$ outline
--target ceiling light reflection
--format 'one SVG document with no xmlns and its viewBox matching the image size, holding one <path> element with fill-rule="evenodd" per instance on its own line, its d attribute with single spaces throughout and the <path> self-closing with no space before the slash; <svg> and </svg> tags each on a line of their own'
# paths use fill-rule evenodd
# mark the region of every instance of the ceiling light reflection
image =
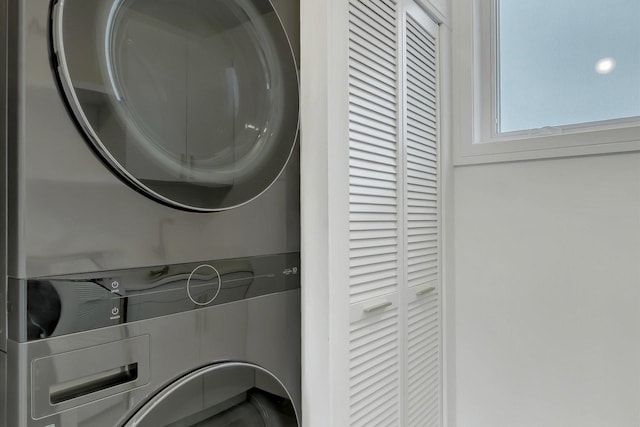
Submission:
<svg viewBox="0 0 640 427">
<path fill-rule="evenodd" d="M 614 69 L 616 65 L 616 61 L 612 58 L 608 57 L 600 59 L 596 62 L 595 69 L 597 73 L 602 74 L 606 74 L 610 73 Z"/>
</svg>

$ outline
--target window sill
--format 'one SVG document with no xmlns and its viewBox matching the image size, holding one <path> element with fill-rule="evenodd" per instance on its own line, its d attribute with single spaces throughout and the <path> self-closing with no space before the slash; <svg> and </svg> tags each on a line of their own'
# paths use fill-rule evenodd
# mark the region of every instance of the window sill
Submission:
<svg viewBox="0 0 640 427">
<path fill-rule="evenodd" d="M 470 138 L 458 139 L 455 151 L 454 165 L 466 165 L 488 163 L 506 162 L 563 157 L 567 157 L 636 151 L 640 151 L 640 125 L 613 129 L 599 130 L 592 130 L 567 134 L 523 138 L 473 143 Z"/>
</svg>

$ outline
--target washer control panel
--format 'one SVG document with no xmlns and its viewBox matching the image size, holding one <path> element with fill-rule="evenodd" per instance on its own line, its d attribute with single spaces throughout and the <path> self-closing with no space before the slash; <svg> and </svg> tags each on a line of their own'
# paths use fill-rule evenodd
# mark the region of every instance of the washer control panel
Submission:
<svg viewBox="0 0 640 427">
<path fill-rule="evenodd" d="M 300 256 L 297 252 L 246 258 L 221 260 L 74 275 L 27 279 L 8 279 L 8 328 L 9 338 L 21 342 L 36 340 L 146 319 L 228 303 L 300 288 Z"/>
</svg>

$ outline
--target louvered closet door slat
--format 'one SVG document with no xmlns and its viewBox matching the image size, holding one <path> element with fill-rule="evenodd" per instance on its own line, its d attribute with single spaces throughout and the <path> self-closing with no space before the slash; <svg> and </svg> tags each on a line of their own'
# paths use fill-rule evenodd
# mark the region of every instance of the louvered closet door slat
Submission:
<svg viewBox="0 0 640 427">
<path fill-rule="evenodd" d="M 436 153 L 437 147 L 424 144 L 419 144 L 419 143 L 407 148 L 408 155 L 414 157 L 422 158 L 427 159 L 437 159 L 437 155 Z"/>
<path fill-rule="evenodd" d="M 354 50 L 349 52 L 350 66 L 355 69 L 369 73 L 373 76 L 375 76 L 379 82 L 385 83 L 388 87 L 393 88 L 395 79 L 393 71 L 387 62 L 379 58 L 374 54 L 360 48 L 360 50 Z M 360 47 L 354 44 L 354 48 L 358 48 Z"/>
<path fill-rule="evenodd" d="M 421 94 L 416 92 L 416 93 L 407 94 L 406 98 L 409 100 L 411 105 L 415 104 L 420 105 L 424 108 L 428 108 L 434 110 L 436 109 L 436 100 L 431 97 L 425 97 Z"/>
<path fill-rule="evenodd" d="M 374 111 L 377 114 L 387 117 L 395 118 L 395 106 L 391 104 L 383 97 L 370 93 L 358 86 L 355 85 L 350 88 L 350 100 L 349 98 L 350 105 L 357 105 L 365 109 Z"/>
<path fill-rule="evenodd" d="M 387 53 L 382 57 L 394 56 L 394 52 L 395 46 L 392 38 L 385 35 L 381 32 L 372 33 L 367 30 L 368 26 L 364 20 L 356 17 L 352 13 L 350 21 L 350 40 L 356 41 L 359 39 L 370 40 L 370 42 L 379 45 L 379 48 L 385 50 Z"/>
<path fill-rule="evenodd" d="M 388 140 L 392 140 L 397 131 L 395 126 L 389 124 L 379 120 L 374 115 L 370 115 L 366 113 L 362 114 L 362 111 L 350 104 L 351 113 L 350 111 L 350 119 L 354 125 L 359 125 L 357 130 L 361 131 L 363 128 L 378 133 L 382 139 Z"/>
<path fill-rule="evenodd" d="M 407 138 L 412 144 L 408 147 L 408 151 L 419 150 L 424 152 L 433 156 L 437 156 L 437 142 L 435 132 L 429 132 L 425 134 L 421 134 L 415 131 L 411 132 L 407 131 Z"/>
<path fill-rule="evenodd" d="M 396 163 L 396 158 L 394 153 L 390 153 L 379 149 L 374 151 L 373 147 L 362 144 L 357 143 L 352 144 L 351 155 L 352 158 L 357 160 L 390 167 L 395 171 Z"/>
<path fill-rule="evenodd" d="M 423 131 L 417 128 L 407 130 L 408 135 L 407 139 L 415 143 L 420 143 L 427 146 L 434 145 L 434 144 L 429 143 L 437 137 L 435 130 Z"/>
<path fill-rule="evenodd" d="M 350 99 L 351 103 L 371 108 L 373 107 L 386 114 L 393 115 L 395 111 L 395 105 L 389 102 L 385 98 L 380 92 L 373 88 L 364 88 L 359 84 L 355 84 L 350 87 Z"/>
<path fill-rule="evenodd" d="M 410 120 L 422 120 L 427 119 L 431 120 L 435 122 L 436 120 L 436 111 L 431 109 L 431 111 L 412 105 L 411 104 L 411 108 L 408 112 L 407 115 Z M 422 125 L 430 130 L 434 130 L 435 129 L 426 123 Z"/>
<path fill-rule="evenodd" d="M 395 48 L 396 24 L 395 25 L 396 8 L 395 1 L 373 0 L 352 0 L 350 3 L 350 19 L 361 20 L 367 25 L 374 27 L 376 31 L 371 35 L 385 35 Z"/>
<path fill-rule="evenodd" d="M 426 115 L 430 115 L 435 121 L 436 117 L 436 109 L 430 106 L 417 102 L 411 98 L 407 99 L 408 104 L 412 106 L 412 112 L 418 113 L 419 116 Z"/>
<path fill-rule="evenodd" d="M 367 196 L 373 196 L 393 198 L 395 195 L 392 190 L 384 185 L 379 185 L 374 187 L 364 184 L 359 178 L 355 177 L 350 180 L 350 194 L 356 196 L 354 195 Z M 357 209 L 351 212 L 361 211 Z"/>
<path fill-rule="evenodd" d="M 354 62 L 350 64 L 349 72 L 350 80 L 350 88 L 356 87 L 364 89 L 375 93 L 383 99 L 395 98 L 393 95 L 397 89 L 392 85 L 381 85 L 378 80 L 367 74 L 360 69 L 359 65 L 361 65 Z"/>
<path fill-rule="evenodd" d="M 435 64 L 432 59 L 427 57 L 421 56 L 421 53 L 412 46 L 407 46 L 407 52 L 412 56 L 408 58 L 408 63 L 410 67 L 422 74 L 424 78 L 432 83 L 436 81 L 436 73 L 437 75 Z M 415 37 L 415 34 L 413 34 L 409 31 L 409 36 Z"/>
<path fill-rule="evenodd" d="M 421 97 L 420 93 L 409 93 L 406 97 L 410 102 L 413 105 L 417 104 L 422 106 L 426 108 L 436 109 L 436 103 L 434 99 L 430 98 Z"/>
<path fill-rule="evenodd" d="M 418 86 L 419 87 L 413 87 L 412 90 L 415 91 L 411 94 L 409 96 L 415 99 L 419 102 L 423 103 L 424 106 L 430 107 L 437 104 L 436 95 L 423 88 Z"/>
<path fill-rule="evenodd" d="M 439 189 L 437 95 L 437 34 L 431 34 L 419 20 L 430 19 L 425 16 L 406 14 L 406 65 L 405 69 L 406 89 L 405 99 L 406 153 L 406 190 L 405 215 L 407 250 L 406 270 L 408 299 L 405 312 L 406 326 L 406 425 L 413 427 L 442 426 L 442 388 L 440 286 Z"/>
<path fill-rule="evenodd" d="M 389 45 L 386 43 L 380 43 L 381 39 L 372 39 L 366 32 L 361 30 L 358 26 L 354 25 L 353 30 L 351 34 L 350 41 L 360 51 L 364 50 L 368 54 L 376 56 L 381 65 L 384 65 L 386 69 L 393 73 L 394 73 L 394 65 L 396 61 L 395 55 L 389 52 Z M 350 52 L 353 54 L 357 52 Z"/>
</svg>

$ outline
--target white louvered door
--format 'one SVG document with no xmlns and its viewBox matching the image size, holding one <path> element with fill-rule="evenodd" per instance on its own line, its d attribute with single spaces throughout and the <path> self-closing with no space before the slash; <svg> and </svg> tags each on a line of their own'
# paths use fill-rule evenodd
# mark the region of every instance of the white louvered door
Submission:
<svg viewBox="0 0 640 427">
<path fill-rule="evenodd" d="M 439 214 L 437 76 L 436 26 L 416 5 L 389 0 L 349 0 L 349 264 L 349 293 L 351 308 L 349 335 L 349 410 L 351 426 L 441 426 L 441 375 L 439 255 Z"/>
<path fill-rule="evenodd" d="M 405 197 L 406 281 L 404 314 L 405 318 L 405 410 L 406 422 L 402 425 L 410 427 L 436 427 L 442 425 L 442 363 L 440 253 L 440 200 L 438 106 L 438 27 L 423 11 L 415 6 L 407 8 L 404 21 L 405 37 L 404 97 Z"/>
<path fill-rule="evenodd" d="M 401 340 L 397 296 L 399 280 L 398 179 L 398 138 L 397 5 L 394 0 L 351 0 L 349 4 L 349 127 L 350 257 L 350 296 L 352 307 L 350 334 L 350 426 L 401 425 L 400 398 L 400 344 Z"/>
</svg>

